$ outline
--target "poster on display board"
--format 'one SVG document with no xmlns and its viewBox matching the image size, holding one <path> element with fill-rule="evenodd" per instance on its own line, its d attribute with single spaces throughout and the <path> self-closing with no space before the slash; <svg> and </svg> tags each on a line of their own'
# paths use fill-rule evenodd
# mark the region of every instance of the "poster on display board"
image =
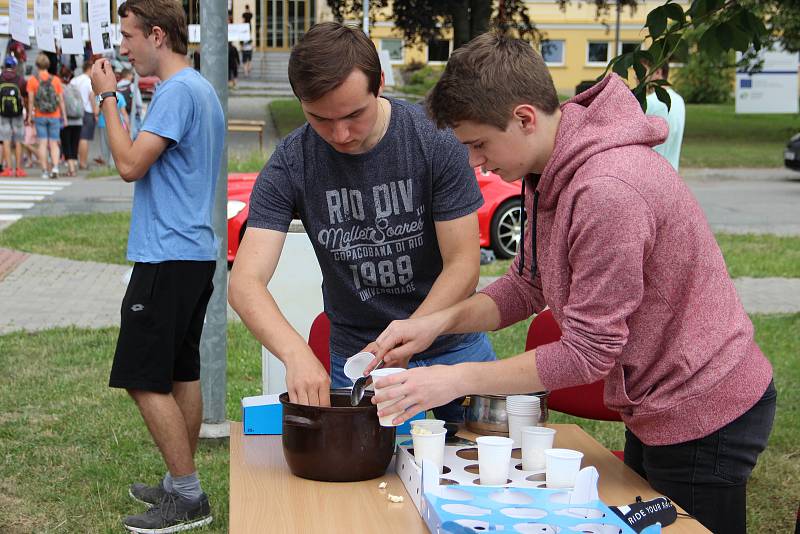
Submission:
<svg viewBox="0 0 800 534">
<path fill-rule="evenodd" d="M 53 14 L 53 5 L 52 0 L 35 0 L 34 7 L 35 34 L 38 48 L 50 52 L 56 52 L 53 28 L 54 23 Z"/>
<path fill-rule="evenodd" d="M 13 39 L 26 45 L 30 45 L 29 32 L 29 27 L 27 17 L 27 0 L 9 0 L 9 9 L 10 33 Z"/>
<path fill-rule="evenodd" d="M 228 41 L 247 41 L 251 40 L 250 25 L 246 23 L 232 23 L 228 25 Z"/>
<path fill-rule="evenodd" d="M 199 24 L 188 24 L 188 41 L 191 43 L 200 43 L 201 31 Z"/>
<path fill-rule="evenodd" d="M 113 30 L 110 18 L 110 0 L 89 0 L 88 5 L 89 30 L 92 49 L 93 54 L 102 54 L 113 51 L 112 42 L 112 37 Z"/>
<path fill-rule="evenodd" d="M 252 39 L 250 25 L 246 23 L 232 23 L 228 25 L 228 42 L 241 41 L 248 41 Z M 201 43 L 201 25 L 197 24 L 188 24 L 188 41 L 191 43 Z"/>
<path fill-rule="evenodd" d="M 59 18 L 59 31 L 58 35 L 61 43 L 62 53 L 69 54 L 82 54 L 84 50 L 81 27 L 81 6 L 79 0 L 59 0 L 58 8 Z"/>
</svg>

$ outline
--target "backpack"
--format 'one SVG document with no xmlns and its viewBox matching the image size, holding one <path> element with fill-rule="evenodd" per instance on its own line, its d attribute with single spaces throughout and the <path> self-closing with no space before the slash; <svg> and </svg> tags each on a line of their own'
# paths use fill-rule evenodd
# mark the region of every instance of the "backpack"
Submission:
<svg viewBox="0 0 800 534">
<path fill-rule="evenodd" d="M 0 116 L 12 118 L 21 116 L 23 111 L 23 106 L 20 89 L 16 82 L 11 82 L 3 81 L 0 85 Z"/>
<path fill-rule="evenodd" d="M 75 86 L 69 85 L 64 86 L 64 98 L 67 116 L 68 119 L 83 119 L 84 110 L 83 103 L 78 89 Z"/>
<path fill-rule="evenodd" d="M 116 89 L 125 99 L 126 104 L 125 108 L 129 115 L 132 109 L 132 89 L 131 85 L 129 85 L 123 89 Z"/>
<path fill-rule="evenodd" d="M 34 97 L 34 103 L 39 112 L 48 113 L 57 111 L 59 107 L 59 102 L 58 95 L 53 84 L 53 77 L 51 76 L 45 80 L 41 80 L 37 75 L 37 79 L 39 82 L 39 86 Z"/>
</svg>

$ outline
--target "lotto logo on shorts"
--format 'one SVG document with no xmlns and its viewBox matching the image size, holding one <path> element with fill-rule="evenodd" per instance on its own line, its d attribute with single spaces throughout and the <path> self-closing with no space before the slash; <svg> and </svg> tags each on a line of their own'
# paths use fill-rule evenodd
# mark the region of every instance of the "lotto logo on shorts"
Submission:
<svg viewBox="0 0 800 534">
<path fill-rule="evenodd" d="M 140 304 L 135 304 L 131 306 L 131 310 L 135 312 L 141 311 L 144 309 L 144 305 Z"/>
</svg>

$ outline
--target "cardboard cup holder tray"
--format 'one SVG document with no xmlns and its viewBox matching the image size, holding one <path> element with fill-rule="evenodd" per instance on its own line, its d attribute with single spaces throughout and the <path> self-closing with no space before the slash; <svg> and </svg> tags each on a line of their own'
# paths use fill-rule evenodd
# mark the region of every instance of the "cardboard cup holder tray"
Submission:
<svg viewBox="0 0 800 534">
<path fill-rule="evenodd" d="M 508 482 L 502 486 L 480 486 L 476 446 L 445 446 L 443 474 L 438 474 L 431 463 L 425 462 L 425 473 L 414 461 L 413 448 L 409 443 L 398 446 L 395 470 L 431 533 L 457 533 L 499 531 L 543 534 L 576 532 L 600 534 L 631 534 L 635 532 L 596 497 L 596 475 L 592 493 L 594 498 L 579 504 L 575 502 L 569 489 L 546 489 L 544 470 L 526 471 L 521 470 L 521 456 L 518 448 L 512 451 Z M 646 528 L 643 534 L 657 534 L 661 532 L 659 524 Z"/>
</svg>

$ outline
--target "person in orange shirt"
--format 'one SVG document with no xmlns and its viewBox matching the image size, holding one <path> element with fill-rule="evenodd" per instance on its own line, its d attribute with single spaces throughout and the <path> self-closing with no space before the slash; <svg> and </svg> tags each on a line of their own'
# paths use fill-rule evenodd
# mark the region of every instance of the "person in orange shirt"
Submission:
<svg viewBox="0 0 800 534">
<path fill-rule="evenodd" d="M 37 57 L 35 63 L 38 73 L 27 80 L 28 108 L 27 122 L 35 124 L 39 141 L 38 156 L 42 171 L 42 178 L 46 179 L 51 178 L 56 179 L 59 175 L 60 147 L 59 149 L 60 131 L 62 126 L 66 124 L 66 110 L 63 95 L 63 87 L 58 77 L 50 75 L 47 70 L 50 65 L 50 60 L 45 54 L 41 53 Z M 48 163 L 48 147 L 52 162 Z"/>
</svg>

